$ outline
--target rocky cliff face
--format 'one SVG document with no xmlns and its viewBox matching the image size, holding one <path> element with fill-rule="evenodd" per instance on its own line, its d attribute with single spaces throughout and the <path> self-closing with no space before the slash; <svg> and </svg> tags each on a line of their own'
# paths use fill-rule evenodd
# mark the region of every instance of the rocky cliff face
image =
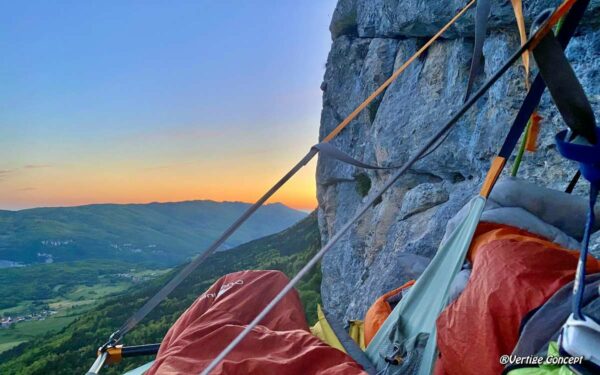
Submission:
<svg viewBox="0 0 600 375">
<path fill-rule="evenodd" d="M 522 67 L 515 65 L 467 114 L 438 149 L 415 165 L 353 228 L 323 259 L 322 299 L 326 307 L 340 319 L 361 318 L 377 296 L 418 275 L 435 253 L 449 219 L 477 192 L 491 159 L 498 150 L 525 94 Z M 330 27 L 333 40 L 323 84 L 323 105 L 320 133 L 321 139 L 330 131 L 463 6 L 463 1 L 378 0 L 339 0 Z M 378 166 L 402 163 L 439 128 L 461 104 L 464 96 L 473 44 L 473 8 L 417 61 L 412 64 L 384 94 L 335 139 L 334 145 L 358 159 Z M 392 172 L 380 171 L 364 171 L 321 157 L 317 173 L 320 230 L 324 242 L 351 217 L 371 189 L 379 189 Z M 547 94 L 543 98 L 540 114 L 544 117 L 537 153 L 525 155 L 519 176 L 541 185 L 564 190 L 576 167 L 561 158 L 555 150 L 553 135 L 565 126 Z M 600 112 L 600 0 L 592 1 L 585 21 L 568 49 L 568 56 L 591 101 L 596 114 Z M 479 76 L 478 84 L 493 74 L 519 46 L 518 33 L 510 1 L 493 1 L 489 32 L 484 47 L 484 67 Z M 526 0 L 524 6 L 528 26 L 540 11 L 560 2 L 547 0 Z"/>
</svg>

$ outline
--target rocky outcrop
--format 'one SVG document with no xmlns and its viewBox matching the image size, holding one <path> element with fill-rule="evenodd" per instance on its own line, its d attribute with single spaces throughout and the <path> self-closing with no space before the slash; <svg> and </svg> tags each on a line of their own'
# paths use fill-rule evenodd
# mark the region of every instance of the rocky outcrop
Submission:
<svg viewBox="0 0 600 375">
<path fill-rule="evenodd" d="M 382 198 L 323 259 L 322 297 L 326 308 L 340 319 L 362 318 L 368 307 L 378 295 L 419 274 L 434 254 L 444 233 L 447 222 L 476 192 L 516 113 L 525 94 L 522 66 L 513 66 L 464 117 L 438 149 L 420 161 L 386 193 Z M 378 165 L 393 165 L 406 161 L 460 105 L 464 95 L 473 45 L 472 35 L 474 10 L 470 12 L 413 64 L 332 143 L 359 160 Z M 330 28 L 333 40 L 323 84 L 323 106 L 320 132 L 321 138 L 330 131 L 434 33 L 454 15 L 465 1 L 367 0 L 339 0 Z M 320 230 L 324 242 L 351 217 L 370 191 L 380 188 L 392 171 L 365 171 L 324 158 L 319 161 L 317 174 Z M 557 154 L 552 136 L 564 126 L 547 93 L 543 99 L 540 114 L 544 117 L 538 151 L 534 154 L 526 154 L 518 176 L 541 185 L 563 190 L 576 168 Z M 600 110 L 600 0 L 592 1 L 584 23 L 568 49 L 568 55 L 591 101 L 596 114 Z M 510 1 L 494 2 L 487 39 L 484 46 L 484 67 L 478 79 L 479 84 L 493 73 L 520 45 Z M 525 1 L 525 13 L 528 24 L 542 10 L 558 2 L 546 0 Z"/>
</svg>

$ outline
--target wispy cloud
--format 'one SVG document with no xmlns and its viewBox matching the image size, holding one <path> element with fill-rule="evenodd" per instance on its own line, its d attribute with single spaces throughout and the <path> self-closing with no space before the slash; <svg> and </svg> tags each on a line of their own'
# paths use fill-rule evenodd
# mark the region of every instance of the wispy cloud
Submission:
<svg viewBox="0 0 600 375">
<path fill-rule="evenodd" d="M 22 167 L 25 169 L 31 169 L 48 168 L 53 166 L 49 164 L 28 164 Z"/>
<path fill-rule="evenodd" d="M 115 141 L 130 142 L 139 142 L 142 140 L 146 142 L 151 141 L 186 141 L 202 139 L 214 139 L 231 135 L 232 130 L 227 126 L 211 126 L 191 125 L 189 126 L 173 126 L 134 132 L 124 135 L 120 135 L 114 138 Z"/>
<path fill-rule="evenodd" d="M 179 162 L 170 164 L 166 164 L 150 166 L 144 168 L 144 170 L 149 171 L 159 170 L 172 169 L 183 167 L 186 167 L 194 164 L 193 162 L 185 161 L 181 161 L 183 162 Z"/>
<path fill-rule="evenodd" d="M 49 168 L 53 166 L 49 164 L 26 164 L 21 167 L 17 168 L 7 169 L 0 169 L 0 181 L 4 180 L 13 175 L 18 173 L 19 171 L 26 170 L 38 169 L 45 168 Z"/>
<path fill-rule="evenodd" d="M 22 188 L 16 190 L 22 192 L 35 190 L 38 188 L 32 187 L 26 187 Z"/>
<path fill-rule="evenodd" d="M 5 179 L 16 171 L 16 169 L 0 169 L 0 181 L 4 180 Z"/>
</svg>

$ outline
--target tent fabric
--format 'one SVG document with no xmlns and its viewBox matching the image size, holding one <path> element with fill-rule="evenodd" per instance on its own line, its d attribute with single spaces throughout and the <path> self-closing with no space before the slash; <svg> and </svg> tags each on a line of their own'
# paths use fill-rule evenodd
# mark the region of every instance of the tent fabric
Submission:
<svg viewBox="0 0 600 375">
<path fill-rule="evenodd" d="M 310 329 L 311 333 L 333 348 L 337 349 L 346 353 L 346 351 L 341 343 L 327 320 L 320 304 L 317 304 L 317 313 L 318 321 Z"/>
<path fill-rule="evenodd" d="M 481 220 L 485 222 L 501 224 L 505 224 L 525 230 L 530 233 L 534 234 L 558 244 L 563 247 L 571 249 L 577 249 L 581 246 L 578 241 L 566 234 L 560 229 L 542 220 L 522 207 L 505 207 L 489 208 L 487 206 L 482 216 Z"/>
<path fill-rule="evenodd" d="M 457 274 L 453 280 L 448 293 L 448 304 L 454 302 L 466 287 L 471 274 L 470 262 L 466 262 L 461 271 Z"/>
<path fill-rule="evenodd" d="M 379 371 L 385 371 L 385 375 L 402 374 L 431 374 L 436 354 L 436 342 L 435 321 L 447 302 L 447 296 L 450 285 L 456 274 L 460 271 L 472 238 L 485 204 L 485 198 L 478 196 L 471 200 L 469 207 L 469 212 L 455 229 L 450 237 L 441 246 L 427 268 L 394 309 L 371 341 L 367 348 L 366 353 L 369 358 L 375 365 Z M 401 361 L 397 361 L 395 365 L 386 361 L 386 357 L 396 357 L 402 356 Z"/>
<path fill-rule="evenodd" d="M 223 348 L 237 336 L 288 282 L 288 278 L 279 271 L 242 271 L 221 277 L 183 313 L 164 338 L 154 363 L 147 374 L 184 374 L 201 372 Z M 287 294 L 284 298 L 247 337 L 212 373 L 232 375 L 240 374 L 323 374 L 328 375 L 365 374 L 359 365 L 344 353 L 327 345 L 310 333 L 297 292 L 294 290 Z"/>
<path fill-rule="evenodd" d="M 503 368 L 499 362 L 500 355 L 511 353 L 517 342 L 520 323 L 529 312 L 539 307 L 558 290 L 563 286 L 573 280 L 578 258 L 578 252 L 565 249 L 552 242 L 519 229 L 497 224 L 482 223 L 478 228 L 470 253 L 473 266 L 471 277 L 467 286 L 459 298 L 444 311 L 437 320 L 437 342 L 441 357 L 437 361 L 435 375 L 501 374 Z M 586 266 L 588 272 L 600 272 L 600 262 L 589 256 Z"/>
<path fill-rule="evenodd" d="M 576 239 L 581 239 L 588 204 L 585 198 L 533 185 L 520 179 L 512 177 L 503 177 L 496 185 L 492 191 L 486 203 L 485 209 L 481 217 L 481 221 L 490 223 L 503 224 L 519 228 L 570 249 L 579 249 L 580 244 Z M 464 206 L 448 223 L 444 240 L 451 234 L 456 225 L 462 221 L 468 212 L 468 206 Z M 600 216 L 600 207 L 595 210 Z"/>
<path fill-rule="evenodd" d="M 364 321 L 360 320 L 350 320 L 349 325 L 348 332 L 350 337 L 356 342 L 360 349 L 364 351 L 366 348 L 366 344 L 364 328 Z"/>
<path fill-rule="evenodd" d="M 518 178 L 508 177 L 502 179 L 497 183 L 489 199 L 504 207 L 519 207 L 524 209 L 546 223 L 558 228 L 567 235 L 579 241 L 583 237 L 589 200 L 583 197 L 539 186 Z M 600 216 L 600 205 L 595 208 L 596 216 Z M 596 223 L 594 231 L 600 229 L 600 223 Z M 514 222 L 504 224 L 515 224 Z M 543 235 L 541 232 L 536 234 Z"/>
<path fill-rule="evenodd" d="M 415 280 L 411 280 L 400 287 L 386 293 L 375 301 L 366 313 L 364 323 L 364 328 L 365 344 L 369 345 L 376 333 L 391 313 L 392 311 L 392 307 L 388 300 L 392 297 L 400 295 L 413 285 L 414 285 Z"/>
</svg>

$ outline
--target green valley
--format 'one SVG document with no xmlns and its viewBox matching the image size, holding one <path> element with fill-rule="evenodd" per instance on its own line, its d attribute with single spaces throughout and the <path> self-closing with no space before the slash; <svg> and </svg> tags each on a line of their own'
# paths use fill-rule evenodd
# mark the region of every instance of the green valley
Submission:
<svg viewBox="0 0 600 375">
<path fill-rule="evenodd" d="M 56 323 L 58 331 L 33 338 L 0 354 L 0 373 L 9 375 L 24 374 L 66 374 L 85 373 L 95 358 L 95 351 L 122 322 L 160 288 L 179 268 L 142 284 L 109 297 L 68 322 L 69 317 Z M 124 343 L 130 345 L 159 342 L 171 325 L 188 306 L 215 281 L 224 274 L 245 269 L 273 269 L 280 270 L 290 276 L 294 275 L 319 248 L 320 239 L 315 213 L 282 232 L 249 242 L 229 251 L 214 254 L 182 283 L 173 293 L 134 330 L 126 337 Z M 316 305 L 320 300 L 321 273 L 319 269 L 315 269 L 297 286 L 310 323 L 316 321 Z M 149 358 L 129 359 L 118 365 L 105 368 L 103 374 L 119 374 L 149 360 Z M 69 293 L 81 293 L 84 299 L 96 288 L 75 289 Z M 53 317 L 46 320 L 57 319 Z"/>
<path fill-rule="evenodd" d="M 91 309 L 107 296 L 121 293 L 133 286 L 158 277 L 168 271 L 168 269 L 153 270 L 139 267 L 133 269 L 131 264 L 111 261 L 82 261 L 34 265 L 26 267 L 3 269 L 0 273 L 0 312 L 3 327 L 0 331 L 0 353 L 19 344 L 63 328 L 80 315 Z"/>
</svg>

